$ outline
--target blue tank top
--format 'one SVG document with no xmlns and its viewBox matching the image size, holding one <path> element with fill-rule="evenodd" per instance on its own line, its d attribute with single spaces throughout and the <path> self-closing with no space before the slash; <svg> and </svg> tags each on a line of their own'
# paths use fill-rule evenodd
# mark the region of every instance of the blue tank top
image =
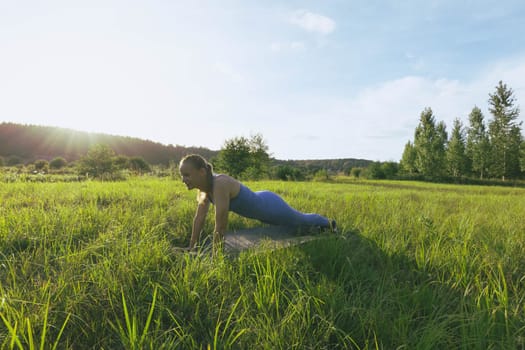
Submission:
<svg viewBox="0 0 525 350">
<path fill-rule="evenodd" d="M 261 220 L 267 219 L 260 216 L 264 211 L 264 201 L 257 194 L 241 183 L 239 192 L 236 197 L 230 199 L 229 206 L 229 210 L 244 217 Z M 210 201 L 213 205 L 214 203 L 210 197 Z"/>
<path fill-rule="evenodd" d="M 237 196 L 231 199 L 230 198 L 229 210 L 238 214 L 245 217 L 256 219 L 260 219 L 258 213 L 260 213 L 260 207 L 262 204 L 260 200 L 256 194 L 247 187 L 240 183 L 240 190 Z"/>
</svg>

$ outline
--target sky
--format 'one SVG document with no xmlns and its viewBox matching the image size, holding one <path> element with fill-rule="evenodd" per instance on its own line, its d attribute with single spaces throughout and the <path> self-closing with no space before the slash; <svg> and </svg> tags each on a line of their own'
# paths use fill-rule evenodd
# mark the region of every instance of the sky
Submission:
<svg viewBox="0 0 525 350">
<path fill-rule="evenodd" d="M 490 117 L 487 100 L 500 80 L 513 89 L 518 105 L 525 106 L 525 2 L 521 0 L 330 0 L 316 1 L 190 0 L 16 1 L 0 0 L 0 121 L 49 126 L 143 138 L 165 144 L 206 147 L 217 150 L 229 138 L 262 134 L 273 157 L 280 159 L 314 159 L 359 158 L 381 161 L 399 161 L 407 141 L 412 140 L 421 113 L 426 106 L 432 108 L 437 120 L 444 120 L 449 130 L 455 117 L 468 124 L 468 115 L 474 106 L 481 107 L 487 121 Z M 520 120 L 525 120 L 523 107 Z"/>
</svg>

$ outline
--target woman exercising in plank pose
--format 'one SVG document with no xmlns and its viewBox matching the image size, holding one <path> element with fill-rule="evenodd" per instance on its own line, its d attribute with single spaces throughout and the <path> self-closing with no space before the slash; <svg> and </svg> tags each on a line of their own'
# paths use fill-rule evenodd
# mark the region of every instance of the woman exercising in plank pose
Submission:
<svg viewBox="0 0 525 350">
<path fill-rule="evenodd" d="M 201 155 L 188 155 L 181 160 L 179 170 L 183 181 L 189 190 L 198 188 L 198 207 L 194 218 L 189 248 L 194 249 L 204 225 L 210 202 L 215 205 L 215 227 L 213 237 L 214 245 L 222 243 L 228 222 L 228 212 L 232 211 L 244 217 L 258 220 L 262 222 L 275 225 L 295 227 L 316 227 L 330 229 L 332 233 L 336 231 L 336 222 L 320 215 L 302 213 L 292 208 L 278 195 L 269 191 L 263 191 L 253 192 L 236 179 L 224 174 L 214 174 L 212 167 Z"/>
</svg>

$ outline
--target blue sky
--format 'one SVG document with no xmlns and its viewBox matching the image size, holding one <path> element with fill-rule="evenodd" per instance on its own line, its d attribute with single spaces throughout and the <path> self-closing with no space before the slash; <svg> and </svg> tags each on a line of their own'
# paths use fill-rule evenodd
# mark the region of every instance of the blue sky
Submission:
<svg viewBox="0 0 525 350">
<path fill-rule="evenodd" d="M 438 120 L 444 120 L 449 128 L 456 117 L 466 122 L 469 111 L 477 104 L 490 120 L 487 108 L 488 95 L 501 79 L 514 89 L 518 104 L 525 104 L 525 2 L 516 0 L 484 1 L 419 1 L 362 1 L 340 0 L 308 1 L 159 1 L 0 1 L 0 121 L 45 125 L 145 138 L 167 144 L 194 145 L 219 149 L 226 138 L 262 133 L 274 157 L 281 159 L 354 158 L 399 161 L 405 143 L 412 138 L 421 110 L 432 107 Z"/>
</svg>

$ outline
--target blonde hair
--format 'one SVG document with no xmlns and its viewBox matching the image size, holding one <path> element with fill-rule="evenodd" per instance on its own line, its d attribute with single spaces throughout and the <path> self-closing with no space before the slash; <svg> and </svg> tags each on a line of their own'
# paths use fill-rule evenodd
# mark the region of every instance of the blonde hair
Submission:
<svg viewBox="0 0 525 350">
<path fill-rule="evenodd" d="M 198 202 L 200 203 L 204 202 L 205 199 L 209 199 L 210 195 L 213 190 L 213 168 L 211 164 L 207 162 L 205 158 L 197 154 L 190 154 L 182 158 L 179 164 L 179 169 L 184 164 L 189 164 L 196 169 L 199 170 L 204 168 L 206 170 L 206 174 L 208 183 L 209 192 L 204 192 L 199 191 L 197 198 Z M 203 192 L 206 196 L 201 196 Z"/>
<path fill-rule="evenodd" d="M 197 154 L 190 154 L 182 158 L 179 164 L 179 167 L 183 165 L 188 163 L 192 165 L 194 168 L 199 169 L 206 168 L 211 174 L 213 170 L 211 163 L 207 162 L 205 158 Z"/>
</svg>

